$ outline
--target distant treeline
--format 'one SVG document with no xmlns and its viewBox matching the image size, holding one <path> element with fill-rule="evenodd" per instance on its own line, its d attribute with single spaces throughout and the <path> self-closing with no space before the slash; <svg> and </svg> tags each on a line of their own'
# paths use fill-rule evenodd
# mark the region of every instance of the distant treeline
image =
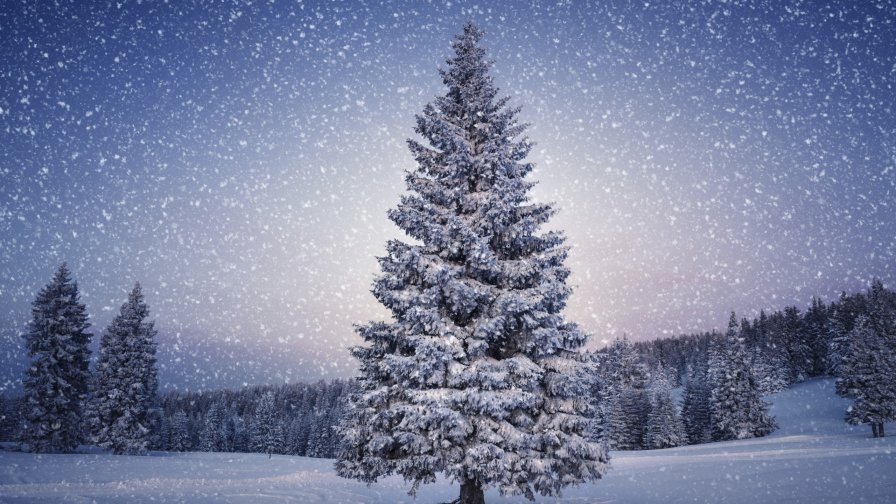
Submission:
<svg viewBox="0 0 896 504">
<path fill-rule="evenodd" d="M 874 382 L 873 372 L 896 374 L 896 357 L 892 334 L 896 311 L 896 295 L 876 280 L 866 293 L 844 294 L 831 304 L 815 298 L 804 312 L 794 305 L 750 319 L 732 316 L 726 333 L 708 332 L 634 343 L 624 338 L 593 354 L 594 411 L 599 420 L 595 436 L 604 438 L 613 449 L 647 449 L 763 435 L 774 429 L 774 419 L 767 415 L 759 398 L 815 376 L 838 377 L 838 393 L 856 399 L 856 410 L 863 413 L 845 418 L 854 423 L 880 423 L 894 414 L 892 402 L 862 394 Z M 314 383 L 247 387 L 242 389 L 195 392 L 171 391 L 158 396 L 151 446 L 155 450 L 188 451 L 254 452 L 332 458 L 337 456 L 341 447 L 336 430 L 355 385 L 352 380 L 333 380 Z M 0 397 L 0 440 L 20 440 L 23 399 Z M 748 421 L 737 418 L 739 408 L 746 404 L 760 416 Z M 875 370 L 858 369 L 858 364 L 878 358 L 884 363 Z M 672 402 L 671 388 L 685 386 L 681 402 Z M 749 429 L 724 431 L 725 422 L 752 425 Z M 739 388 L 735 396 L 723 397 L 723 392 Z M 882 343 L 875 345 L 874 334 L 880 334 Z"/>
<path fill-rule="evenodd" d="M 207 392 L 169 392 L 161 396 L 162 420 L 155 449 L 175 451 L 257 452 L 331 458 L 337 456 L 339 444 L 333 428 L 341 418 L 347 396 L 351 389 L 351 380 L 322 381 L 312 384 L 293 384 L 274 386 L 256 386 L 235 390 L 223 390 Z M 264 406 L 266 396 L 273 406 Z"/>
<path fill-rule="evenodd" d="M 727 331 L 702 333 L 633 343 L 622 337 L 595 354 L 595 409 L 600 416 L 603 435 L 613 449 L 646 449 L 761 436 L 775 430 L 775 423 L 761 397 L 784 390 L 794 384 L 813 377 L 828 376 L 837 378 L 837 393 L 855 401 L 844 414 L 844 420 L 856 424 L 871 424 L 874 436 L 883 436 L 883 423 L 896 418 L 896 319 L 896 295 L 876 279 L 867 292 L 841 296 L 829 305 L 816 297 L 804 313 L 792 306 L 750 319 L 738 319 L 732 311 Z M 670 407 L 670 387 L 684 386 L 680 408 Z"/>
<path fill-rule="evenodd" d="M 274 386 L 253 386 L 235 390 L 222 390 L 199 392 L 172 391 L 160 395 L 151 448 L 155 450 L 174 451 L 254 452 L 332 458 L 338 454 L 339 443 L 333 428 L 341 418 L 345 402 L 352 388 L 352 381 L 338 379 L 310 384 L 290 384 Z M 16 441 L 20 439 L 22 397 L 0 398 L 0 440 Z M 273 403 L 263 406 L 265 399 Z"/>
<path fill-rule="evenodd" d="M 828 304 L 815 297 L 804 313 L 797 306 L 788 306 L 781 310 L 770 312 L 761 311 L 759 316 L 752 319 L 740 318 L 740 330 L 749 354 L 753 370 L 764 394 L 776 392 L 806 378 L 825 375 L 837 376 L 839 367 L 847 349 L 848 336 L 853 330 L 859 317 L 870 316 L 869 293 L 841 294 L 837 300 Z M 652 369 L 663 368 L 675 387 L 685 384 L 688 370 L 705 361 L 711 339 L 722 337 L 723 333 L 713 331 L 633 343 L 635 349 L 645 363 Z"/>
</svg>

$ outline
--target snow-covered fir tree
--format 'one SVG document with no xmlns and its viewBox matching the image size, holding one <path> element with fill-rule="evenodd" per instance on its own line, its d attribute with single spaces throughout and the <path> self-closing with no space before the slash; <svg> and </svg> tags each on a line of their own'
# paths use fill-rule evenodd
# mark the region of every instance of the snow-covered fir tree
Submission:
<svg viewBox="0 0 896 504">
<path fill-rule="evenodd" d="M 342 417 L 343 409 L 340 403 L 340 396 L 342 392 L 342 382 L 331 384 L 323 388 L 318 396 L 314 407 L 313 422 L 308 437 L 307 452 L 309 456 L 320 457 L 327 457 L 339 444 L 338 435 L 334 428 L 339 422 Z"/>
<path fill-rule="evenodd" d="M 850 334 L 848 350 L 841 365 L 837 388 L 838 394 L 855 399 L 846 414 L 846 421 L 855 424 L 870 424 L 873 437 L 884 437 L 884 422 L 896 420 L 896 345 L 896 295 L 886 290 L 879 280 L 874 280 L 868 294 L 868 314 L 858 317 Z"/>
<path fill-rule="evenodd" d="M 784 309 L 779 336 L 788 354 L 788 361 L 791 371 L 791 383 L 802 382 L 812 374 L 814 359 L 812 349 L 809 343 L 805 325 L 798 309 L 793 306 L 789 306 Z"/>
<path fill-rule="evenodd" d="M 246 418 L 237 414 L 235 410 L 231 411 L 228 423 L 228 433 L 230 437 L 229 445 L 234 452 L 246 452 L 251 451 L 251 434 L 249 424 Z M 280 445 L 285 446 L 285 441 Z M 282 453 L 282 450 L 276 453 Z"/>
<path fill-rule="evenodd" d="M 782 391 L 789 387 L 792 373 L 792 367 L 787 360 L 787 355 L 780 346 L 770 342 L 766 345 L 755 347 L 751 350 L 750 365 L 760 396 L 764 396 Z"/>
<path fill-rule="evenodd" d="M 69 452 L 75 449 L 82 439 L 82 407 L 88 391 L 89 371 L 88 366 L 90 352 L 88 346 L 92 335 L 86 331 L 90 327 L 85 305 L 80 302 L 77 284 L 73 282 L 68 267 L 63 263 L 56 272 L 51 282 L 40 291 L 32 305 L 32 319 L 24 336 L 26 351 L 31 360 L 23 382 L 25 399 L 23 409 L 24 423 L 21 438 L 29 450 L 36 452 Z"/>
<path fill-rule="evenodd" d="M 709 341 L 707 349 L 706 376 L 707 383 L 711 391 L 715 384 L 721 380 L 720 374 L 724 371 L 726 364 L 726 337 L 713 332 L 712 336 Z"/>
<path fill-rule="evenodd" d="M 827 327 L 828 333 L 828 350 L 826 360 L 826 374 L 836 377 L 841 376 L 841 366 L 845 358 L 849 345 L 848 333 L 845 326 L 844 315 L 845 310 L 840 303 L 834 308 L 830 321 Z M 841 298 L 845 297 L 845 293 Z"/>
<path fill-rule="evenodd" d="M 190 450 L 192 447 L 189 428 L 189 419 L 184 411 L 178 410 L 171 419 L 169 428 L 170 434 L 169 436 L 170 442 L 168 449 L 181 452 Z"/>
<path fill-rule="evenodd" d="M 768 412 L 768 405 L 760 397 L 757 385 L 748 364 L 744 343 L 739 334 L 736 315 L 732 312 L 726 334 L 722 344 L 716 347 L 715 354 L 709 373 L 711 387 L 710 412 L 712 435 L 714 441 L 761 437 L 775 430 L 776 426 L 774 419 Z"/>
<path fill-rule="evenodd" d="M 571 290 L 566 284 L 569 271 L 563 264 L 567 254 L 561 233 L 538 233 L 555 211 L 548 205 L 531 203 L 528 194 L 534 184 L 524 178 L 533 168 L 524 160 L 532 144 L 520 136 L 525 128 L 506 98 L 500 98 L 489 71 L 492 64 L 480 43 L 483 32 L 470 23 L 452 43 L 454 54 L 440 74 L 448 90 L 418 115 L 416 130 L 430 145 L 408 141 L 418 166 L 406 176 L 408 193 L 388 217 L 417 242 L 389 241 L 373 291 L 378 300 L 392 311 L 394 322 L 375 322 L 358 329 L 367 345 L 352 350 L 361 363 L 360 387 L 341 430 L 345 447 L 336 466 L 340 475 L 369 482 L 396 472 L 412 483 L 412 494 L 420 484 L 434 482 L 439 472 L 461 483 L 459 503 L 484 503 L 484 489 L 494 487 L 504 494 L 556 494 L 565 486 L 599 478 L 606 470 L 608 458 L 601 446 L 586 437 L 591 430 L 580 353 L 587 336 L 560 315 Z"/>
<path fill-rule="evenodd" d="M 608 389 L 609 393 L 606 397 L 602 399 L 602 405 L 605 409 L 605 413 L 600 416 L 600 421 L 603 423 L 605 431 L 605 442 L 608 449 L 613 450 L 620 450 L 635 449 L 631 445 L 628 435 L 628 430 L 629 422 L 623 407 L 622 393 L 618 390 Z"/>
<path fill-rule="evenodd" d="M 169 418 L 162 414 L 157 403 L 153 409 L 156 413 L 151 420 L 155 428 L 151 434 L 150 450 L 166 450 L 170 443 L 170 427 Z"/>
<path fill-rule="evenodd" d="M 660 369 L 653 374 L 648 390 L 650 401 L 650 409 L 647 419 L 644 444 L 647 449 L 658 449 L 679 446 L 685 444 L 686 438 L 680 417 L 671 393 L 671 389 L 664 371 Z"/>
<path fill-rule="evenodd" d="M 699 361 L 689 369 L 683 395 L 681 414 L 682 422 L 688 443 L 693 444 L 705 443 L 711 441 L 711 429 L 710 400 L 711 390 L 708 382 L 706 361 Z"/>
<path fill-rule="evenodd" d="M 608 348 L 602 371 L 606 398 L 601 406 L 603 410 L 601 417 L 604 419 L 608 446 L 615 450 L 634 450 L 643 448 L 643 444 L 649 406 L 649 397 L 646 391 L 648 373 L 645 365 L 638 360 L 638 356 L 631 342 L 624 337 L 615 339 Z"/>
<path fill-rule="evenodd" d="M 807 347 L 811 358 L 808 366 L 808 372 L 810 376 L 819 376 L 825 373 L 826 367 L 826 360 L 829 344 L 829 327 L 830 313 L 828 308 L 823 301 L 816 297 L 813 297 L 809 308 L 805 314 L 803 328 Z"/>
<path fill-rule="evenodd" d="M 749 354 L 750 366 L 760 392 L 761 396 L 779 392 L 787 388 L 791 384 L 792 368 L 788 360 L 789 356 L 783 344 L 773 338 L 774 331 L 765 311 L 761 311 L 759 318 L 754 321 L 752 328 L 752 339 L 744 338 L 745 345 Z"/>
<path fill-rule="evenodd" d="M 253 449 L 259 452 L 268 454 L 270 456 L 275 453 L 279 453 L 284 449 L 283 431 L 281 423 L 278 417 L 276 402 L 273 392 L 268 391 L 261 398 L 256 407 L 253 424 L 253 434 L 252 438 Z"/>
<path fill-rule="evenodd" d="M 311 425 L 311 416 L 306 414 L 300 414 L 294 418 L 290 425 L 288 433 L 288 445 L 290 453 L 296 455 L 306 455 Z"/>
<path fill-rule="evenodd" d="M 221 452 L 228 451 L 228 445 L 225 413 L 225 410 L 221 403 L 215 401 L 208 410 L 205 415 L 203 426 L 200 436 L 200 450 L 208 452 Z"/>
<path fill-rule="evenodd" d="M 588 352 L 589 357 L 586 361 L 587 367 L 585 372 L 586 378 L 587 393 L 591 406 L 591 410 L 594 420 L 591 424 L 592 430 L 589 434 L 589 439 L 602 444 L 608 447 L 607 428 L 607 418 L 609 395 L 609 389 L 606 376 L 603 371 L 606 367 L 607 352 Z"/>
<path fill-rule="evenodd" d="M 136 283 L 118 314 L 103 334 L 92 380 L 92 393 L 87 414 L 93 441 L 100 447 L 110 449 L 117 454 L 146 454 L 150 448 L 157 422 L 157 401 L 158 379 L 154 322 L 148 320 L 149 309 L 145 302 L 140 284 Z"/>
<path fill-rule="evenodd" d="M 620 390 L 618 402 L 620 409 L 614 413 L 622 419 L 615 419 L 611 422 L 613 426 L 610 434 L 611 445 L 620 450 L 636 450 L 643 449 L 646 435 L 647 422 L 650 409 L 649 395 L 647 390 L 645 381 L 633 386 L 625 386 Z M 621 424 L 623 428 L 619 429 Z"/>
<path fill-rule="evenodd" d="M 838 390 L 842 395 L 855 399 L 846 412 L 846 421 L 852 424 L 870 424 L 873 437 L 883 437 L 883 423 L 895 418 L 896 400 L 893 382 L 896 375 L 896 369 L 891 369 L 892 360 L 884 338 L 878 333 L 866 317 L 860 317 L 850 335 L 850 347 L 843 365 L 843 375 L 838 384 Z"/>
</svg>

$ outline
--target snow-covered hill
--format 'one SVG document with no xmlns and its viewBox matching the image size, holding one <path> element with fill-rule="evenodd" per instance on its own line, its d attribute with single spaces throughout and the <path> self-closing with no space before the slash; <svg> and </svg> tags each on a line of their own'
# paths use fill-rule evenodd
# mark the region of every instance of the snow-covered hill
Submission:
<svg viewBox="0 0 896 504">
<path fill-rule="evenodd" d="M 539 503 L 746 503 L 769 502 L 815 503 L 896 503 L 896 424 L 887 424 L 888 439 L 871 439 L 869 427 L 850 427 L 841 420 L 848 402 L 835 396 L 832 380 L 812 380 L 769 398 L 781 429 L 767 438 L 652 451 L 613 453 L 613 469 L 602 482 L 567 490 L 562 498 L 538 498 Z M 330 460 L 248 454 L 155 454 L 149 457 L 116 456 L 100 454 L 46 455 L 0 452 L 0 502 L 207 502 L 388 503 L 413 502 L 400 478 L 390 478 L 370 487 L 335 476 Z M 458 487 L 443 481 L 422 488 L 415 502 L 426 503 L 447 502 L 456 497 Z M 523 503 L 524 498 L 503 498 L 491 491 L 486 498 L 488 503 Z"/>
</svg>

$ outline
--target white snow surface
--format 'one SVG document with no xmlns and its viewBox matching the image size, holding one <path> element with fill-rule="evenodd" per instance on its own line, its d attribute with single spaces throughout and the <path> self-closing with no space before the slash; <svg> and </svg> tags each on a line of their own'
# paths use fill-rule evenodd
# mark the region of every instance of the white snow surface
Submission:
<svg viewBox="0 0 896 504">
<path fill-rule="evenodd" d="M 739 503 L 774 502 L 809 503 L 896 503 L 896 424 L 887 424 L 888 438 L 872 439 L 868 426 L 848 426 L 842 420 L 848 401 L 835 396 L 832 379 L 819 379 L 806 382 L 768 398 L 781 429 L 766 438 L 718 443 L 662 450 L 613 453 L 612 469 L 602 481 L 567 490 L 561 498 L 537 498 L 542 503 Z M 405 493 L 409 486 L 395 476 L 369 486 L 336 476 L 332 460 L 258 454 L 202 453 L 154 453 L 147 457 L 100 454 L 42 455 L 0 451 L 0 502 L 197 502 L 257 503 L 278 502 L 322 503 L 439 503 L 455 499 L 459 486 L 443 480 L 422 487 L 415 500 Z M 494 489 L 487 494 L 487 503 L 523 503 L 525 498 L 501 497 Z"/>
</svg>

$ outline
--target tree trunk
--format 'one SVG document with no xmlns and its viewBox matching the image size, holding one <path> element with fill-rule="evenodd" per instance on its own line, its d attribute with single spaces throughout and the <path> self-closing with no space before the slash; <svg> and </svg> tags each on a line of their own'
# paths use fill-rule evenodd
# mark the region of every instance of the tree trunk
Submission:
<svg viewBox="0 0 896 504">
<path fill-rule="evenodd" d="M 880 422 L 879 425 L 878 429 L 878 433 L 879 437 L 885 437 L 884 432 L 884 422 Z"/>
<path fill-rule="evenodd" d="M 484 497 L 484 493 L 479 483 L 472 480 L 464 480 L 461 485 L 459 501 L 458 499 L 459 504 L 485 504 Z"/>
<path fill-rule="evenodd" d="M 872 421 L 871 424 L 872 431 L 873 433 L 873 437 L 875 438 L 879 437 L 878 430 L 878 423 Z"/>
</svg>

